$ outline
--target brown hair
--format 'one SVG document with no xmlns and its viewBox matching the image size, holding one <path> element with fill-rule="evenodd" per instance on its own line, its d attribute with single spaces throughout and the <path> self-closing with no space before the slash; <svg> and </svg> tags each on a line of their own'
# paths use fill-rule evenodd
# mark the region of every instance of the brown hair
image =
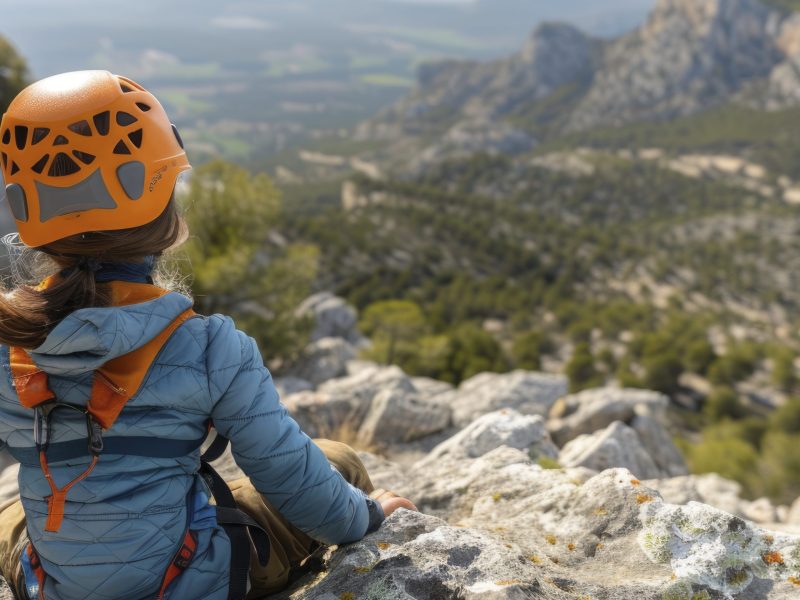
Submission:
<svg viewBox="0 0 800 600">
<path fill-rule="evenodd" d="M 23 285 L 0 295 L 0 343 L 30 349 L 40 346 L 54 327 L 71 312 L 81 308 L 107 306 L 110 300 L 105 285 L 96 283 L 94 270 L 88 266 L 93 262 L 140 262 L 150 255 L 160 256 L 164 251 L 183 242 L 186 237 L 186 227 L 173 198 L 162 214 L 152 222 L 136 228 L 114 231 L 102 231 L 75 235 L 36 249 L 49 255 L 56 270 L 62 272 L 45 290 Z"/>
</svg>

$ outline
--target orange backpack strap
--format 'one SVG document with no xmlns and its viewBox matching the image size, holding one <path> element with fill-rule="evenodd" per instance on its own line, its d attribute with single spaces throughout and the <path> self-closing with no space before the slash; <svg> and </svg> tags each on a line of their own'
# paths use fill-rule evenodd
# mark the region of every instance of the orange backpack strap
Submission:
<svg viewBox="0 0 800 600">
<path fill-rule="evenodd" d="M 28 408 L 33 408 L 56 398 L 49 387 L 47 374 L 37 367 L 28 352 L 21 348 L 11 347 L 9 351 L 10 357 L 10 364 L 14 385 L 22 405 Z"/>
<path fill-rule="evenodd" d="M 104 429 L 110 429 L 126 404 L 138 391 L 156 357 L 170 337 L 179 326 L 197 314 L 191 308 L 182 313 L 159 334 L 149 342 L 135 351 L 108 362 L 95 372 L 91 398 L 87 407 L 91 414 Z"/>
</svg>

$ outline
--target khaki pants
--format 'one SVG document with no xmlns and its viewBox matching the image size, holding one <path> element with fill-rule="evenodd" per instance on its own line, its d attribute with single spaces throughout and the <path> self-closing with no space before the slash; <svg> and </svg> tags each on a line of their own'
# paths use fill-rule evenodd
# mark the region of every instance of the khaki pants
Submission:
<svg viewBox="0 0 800 600">
<path fill-rule="evenodd" d="M 246 477 L 229 483 L 234 496 L 241 509 L 253 517 L 269 534 L 271 545 L 269 562 L 265 568 L 259 565 L 256 558 L 252 558 L 250 575 L 251 589 L 247 600 L 255 600 L 283 590 L 288 586 L 291 571 L 301 566 L 317 546 L 316 542 L 287 522 L 255 489 Z M 0 571 L 19 597 L 18 584 L 21 578 L 20 556 L 27 543 L 24 513 L 20 501 L 12 501 L 0 507 Z M 370 494 L 374 489 L 365 467 L 354 450 L 342 443 L 319 439 L 313 441 L 325 454 L 329 461 L 349 483 Z"/>
</svg>

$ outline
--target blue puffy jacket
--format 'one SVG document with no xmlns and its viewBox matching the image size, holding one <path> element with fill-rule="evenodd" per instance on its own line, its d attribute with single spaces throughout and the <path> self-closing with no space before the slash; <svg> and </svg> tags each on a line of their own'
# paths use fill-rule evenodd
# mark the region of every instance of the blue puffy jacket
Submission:
<svg viewBox="0 0 800 600">
<path fill-rule="evenodd" d="M 344 481 L 286 411 L 279 398 L 254 341 L 236 329 L 228 317 L 216 316 L 188 320 L 173 334 L 156 359 L 138 393 L 129 402 L 108 435 L 149 437 L 155 445 L 162 439 L 196 440 L 204 436 L 209 418 L 220 433 L 230 439 L 235 460 L 256 487 L 290 522 L 317 540 L 333 545 L 362 539 L 368 529 L 368 506 L 364 494 Z M 152 599 L 157 594 L 167 565 L 181 543 L 188 523 L 200 533 L 197 553 L 190 567 L 168 588 L 166 599 L 227 599 L 230 543 L 209 507 L 207 491 L 198 474 L 199 450 L 177 459 L 103 454 L 93 472 L 68 493 L 64 523 L 57 534 L 44 531 L 50 489 L 38 465 L 22 463 L 19 476 L 20 492 L 27 517 L 29 534 L 47 574 L 45 592 L 47 599 Z M 128 353 L 148 342 L 191 305 L 191 300 L 175 292 L 154 300 L 130 306 L 78 310 L 60 322 L 31 357 L 49 375 L 50 386 L 60 401 L 86 405 L 94 370 L 111 359 Z M 11 380 L 8 347 L 0 346 L 4 377 L 0 377 L 0 445 L 16 451 L 34 448 L 32 411 L 21 407 Z M 58 411 L 50 443 L 86 438 L 86 424 L 80 414 Z M 62 486 L 82 472 L 90 462 L 87 458 L 50 464 L 57 485 Z"/>
</svg>

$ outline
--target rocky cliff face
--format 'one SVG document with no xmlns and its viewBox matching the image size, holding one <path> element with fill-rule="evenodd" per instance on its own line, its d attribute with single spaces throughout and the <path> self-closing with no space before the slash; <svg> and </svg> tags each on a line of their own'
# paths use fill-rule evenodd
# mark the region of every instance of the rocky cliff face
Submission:
<svg viewBox="0 0 800 600">
<path fill-rule="evenodd" d="M 634 121 L 666 118 L 693 113 L 728 100 L 749 83 L 766 77 L 783 56 L 776 42 L 779 16 L 756 0 L 660 0 L 645 26 L 610 45 L 592 87 L 573 113 L 569 123 L 569 129 L 584 129 L 601 125 L 617 125 Z"/>
<path fill-rule="evenodd" d="M 359 136 L 395 140 L 410 136 L 435 136 L 448 142 L 427 143 L 427 155 L 412 166 L 418 167 L 458 155 L 459 132 L 479 127 L 483 137 L 471 136 L 460 148 L 462 154 L 480 151 L 508 154 L 525 152 L 537 142 L 536 130 L 549 137 L 596 128 L 689 115 L 730 102 L 773 110 L 800 104 L 800 26 L 797 15 L 787 15 L 756 0 L 659 0 L 645 26 L 609 43 L 596 40 L 567 25 L 547 24 L 536 29 L 521 52 L 508 58 L 487 63 L 449 62 L 427 65 L 420 70 L 419 85 L 411 95 L 360 128 Z M 508 143 L 515 135 L 518 142 L 525 133 L 529 136 L 527 143 Z"/>
</svg>

